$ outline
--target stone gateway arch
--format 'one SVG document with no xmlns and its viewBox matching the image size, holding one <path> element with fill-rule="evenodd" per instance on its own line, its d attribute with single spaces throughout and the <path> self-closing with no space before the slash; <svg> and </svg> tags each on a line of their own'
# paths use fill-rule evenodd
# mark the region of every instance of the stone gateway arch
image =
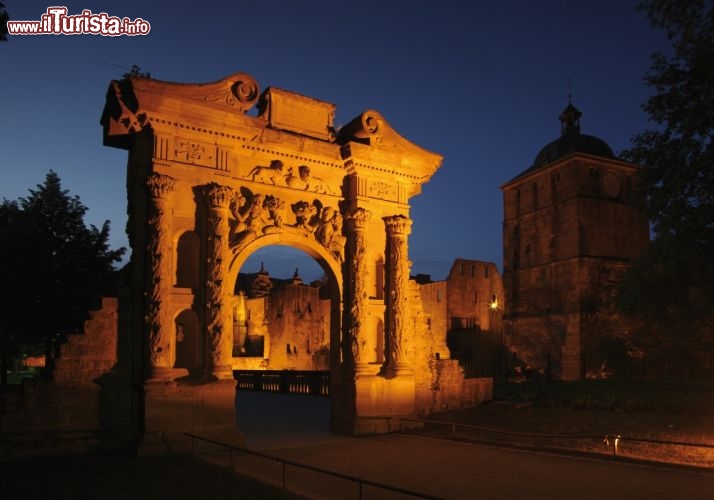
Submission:
<svg viewBox="0 0 714 500">
<path fill-rule="evenodd" d="M 127 150 L 128 233 L 132 254 L 128 268 L 130 291 L 122 327 L 133 340 L 136 378 L 140 381 L 144 432 L 161 434 L 234 424 L 233 333 L 237 297 L 234 290 L 241 266 L 252 252 L 269 245 L 287 245 L 304 251 L 318 261 L 328 279 L 331 304 L 330 327 L 330 387 L 333 430 L 356 434 L 390 431 L 399 417 L 417 413 L 416 387 L 422 363 L 414 358 L 429 334 L 417 287 L 409 279 L 408 238 L 411 228 L 409 201 L 439 168 L 443 157 L 417 146 L 399 135 L 378 112 L 369 109 L 336 131 L 333 124 L 335 105 L 274 87 L 261 91 L 252 76 L 239 72 L 215 83 L 182 84 L 137 77 L 111 82 L 101 120 L 105 145 Z M 191 352 L 177 365 L 177 340 L 191 343 Z M 384 346 L 383 363 L 378 364 L 366 353 L 378 344 Z"/>
</svg>

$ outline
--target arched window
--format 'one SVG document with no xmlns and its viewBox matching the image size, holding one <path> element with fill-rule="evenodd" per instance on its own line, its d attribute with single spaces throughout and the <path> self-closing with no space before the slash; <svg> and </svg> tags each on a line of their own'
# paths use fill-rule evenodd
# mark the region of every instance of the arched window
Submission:
<svg viewBox="0 0 714 500">
<path fill-rule="evenodd" d="M 198 288 L 199 278 L 199 239 L 196 233 L 192 231 L 186 231 L 178 240 L 176 262 L 176 275 L 175 286 L 181 288 Z"/>
<path fill-rule="evenodd" d="M 193 373 L 202 367 L 203 353 L 204 346 L 199 331 L 198 318 L 195 312 L 187 309 L 181 312 L 176 318 L 174 322 L 175 334 L 175 355 L 174 368 L 184 368 Z"/>
</svg>

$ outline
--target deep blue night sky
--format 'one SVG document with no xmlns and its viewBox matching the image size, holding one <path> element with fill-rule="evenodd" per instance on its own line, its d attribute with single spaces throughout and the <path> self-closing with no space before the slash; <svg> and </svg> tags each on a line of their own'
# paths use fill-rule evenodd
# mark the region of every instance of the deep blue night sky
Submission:
<svg viewBox="0 0 714 500">
<path fill-rule="evenodd" d="M 559 115 L 572 92 L 573 103 L 582 111 L 582 132 L 603 138 L 617 153 L 628 146 L 631 137 L 649 126 L 641 106 L 651 91 L 642 83 L 654 51 L 668 49 L 664 33 L 650 27 L 644 14 L 635 10 L 636 0 L 577 1 L 479 1 L 365 0 L 357 2 L 246 0 L 229 3 L 209 0 L 164 2 L 64 1 L 71 15 L 86 9 L 132 19 L 141 18 L 151 23 L 150 35 L 114 38 L 88 35 L 13 36 L 0 46 L 3 71 L 0 86 L 3 102 L 0 124 L 0 196 L 11 200 L 28 194 L 52 168 L 72 195 L 77 194 L 89 209 L 86 221 L 99 226 L 106 218 L 112 222 L 111 247 L 127 246 L 125 177 L 126 151 L 103 147 L 99 120 L 108 84 L 135 64 L 159 80 L 209 83 L 241 70 L 252 75 L 262 88 L 276 86 L 336 104 L 336 125 L 345 124 L 366 109 L 376 109 L 404 137 L 445 157 L 442 167 L 412 202 L 413 232 L 409 242 L 413 273 L 430 273 L 434 279 L 444 279 L 454 257 L 471 258 L 501 263 L 502 196 L 499 186 L 530 166 L 538 150 L 560 134 Z M 294 261 L 293 252 L 267 250 L 246 264 L 245 271 L 255 271 L 263 258 L 274 276 L 283 277 L 299 265 L 307 280 L 317 277 L 316 266 Z M 8 0 L 6 6 L 12 20 L 38 20 L 52 3 Z"/>
</svg>

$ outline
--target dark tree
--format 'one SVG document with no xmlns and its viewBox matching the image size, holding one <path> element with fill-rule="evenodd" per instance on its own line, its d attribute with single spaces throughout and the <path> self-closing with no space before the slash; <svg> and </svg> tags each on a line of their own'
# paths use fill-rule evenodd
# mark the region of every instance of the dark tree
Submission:
<svg viewBox="0 0 714 500">
<path fill-rule="evenodd" d="M 621 309 L 644 319 L 650 327 L 644 336 L 662 351 L 678 357 L 681 362 L 713 347 L 711 340 L 714 333 L 714 151 L 712 141 L 714 129 L 714 2 L 710 0 L 646 0 L 639 5 L 654 26 L 664 29 L 673 47 L 669 54 L 656 53 L 645 81 L 655 94 L 642 106 L 656 127 L 634 136 L 632 148 L 624 153 L 626 159 L 645 166 L 642 188 L 642 199 L 653 225 L 654 237 L 647 253 L 628 272 L 622 285 L 619 300 Z"/>
<path fill-rule="evenodd" d="M 151 74 L 148 72 L 143 72 L 138 65 L 132 65 L 129 71 L 122 74 L 122 78 L 125 79 L 136 77 L 151 78 Z"/>
<path fill-rule="evenodd" d="M 70 196 L 66 190 L 62 190 L 60 180 L 56 173 L 49 171 L 43 184 L 30 191 L 30 195 L 15 202 L 4 201 L 0 210 L 0 227 L 3 273 L 8 299 L 4 304 L 7 308 L 3 317 L 2 333 L 9 349 L 18 346 L 42 346 L 50 362 L 56 343 L 66 334 L 81 331 L 89 311 L 98 307 L 102 295 L 106 293 L 116 274 L 113 265 L 120 261 L 125 249 L 113 250 L 108 249 L 109 222 L 105 221 L 101 229 L 85 226 L 84 217 L 87 209 L 77 196 Z"/>
<path fill-rule="evenodd" d="M 7 22 L 10 18 L 7 12 L 5 7 L 4 2 L 0 2 L 0 41 L 7 41 L 7 37 L 8 31 L 7 26 Z"/>
</svg>

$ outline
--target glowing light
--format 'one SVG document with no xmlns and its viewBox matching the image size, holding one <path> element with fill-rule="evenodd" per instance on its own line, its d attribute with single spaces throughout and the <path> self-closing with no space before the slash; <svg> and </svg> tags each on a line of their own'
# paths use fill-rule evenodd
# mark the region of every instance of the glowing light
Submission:
<svg viewBox="0 0 714 500">
<path fill-rule="evenodd" d="M 492 301 L 489 304 L 489 308 L 491 311 L 495 311 L 497 310 L 499 306 L 498 299 L 494 297 Z"/>
</svg>

